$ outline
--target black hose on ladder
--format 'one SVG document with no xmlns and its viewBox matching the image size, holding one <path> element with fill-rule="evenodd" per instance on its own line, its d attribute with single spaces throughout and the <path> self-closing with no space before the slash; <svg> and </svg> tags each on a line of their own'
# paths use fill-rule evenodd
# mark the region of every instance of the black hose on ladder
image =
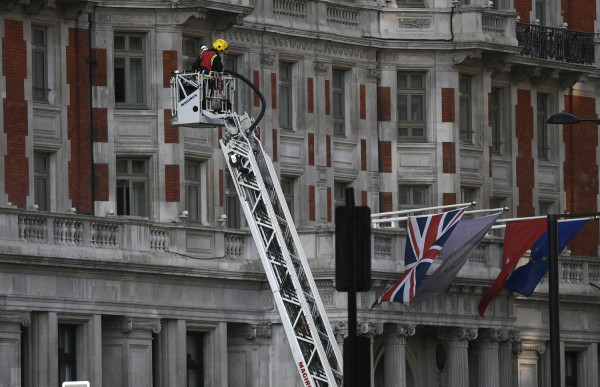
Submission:
<svg viewBox="0 0 600 387">
<path fill-rule="evenodd" d="M 254 92 L 258 95 L 261 102 L 261 111 L 259 115 L 255 120 L 253 124 L 247 129 L 250 134 L 262 119 L 264 115 L 266 108 L 266 102 L 263 95 L 257 87 L 249 80 L 240 74 L 234 71 L 230 70 L 224 70 L 223 73 L 232 75 L 238 78 L 248 85 Z"/>
</svg>

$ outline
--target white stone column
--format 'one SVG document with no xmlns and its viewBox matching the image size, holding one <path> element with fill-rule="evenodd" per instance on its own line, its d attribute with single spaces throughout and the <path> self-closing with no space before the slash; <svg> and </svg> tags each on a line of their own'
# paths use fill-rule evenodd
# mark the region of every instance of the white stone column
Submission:
<svg viewBox="0 0 600 387">
<path fill-rule="evenodd" d="M 499 366 L 499 353 L 498 332 L 494 329 L 481 329 L 480 332 L 478 342 L 478 386 L 495 387 L 500 387 Z"/>
<path fill-rule="evenodd" d="M 58 385 L 58 322 L 56 313 L 52 312 L 40 312 L 32 315 L 28 348 L 30 354 L 31 366 L 27 371 L 30 379 L 33 386 L 53 386 Z"/>
<path fill-rule="evenodd" d="M 409 326 L 398 324 L 384 324 L 384 378 L 386 387 L 406 387 L 406 363 L 405 350 L 407 337 L 414 335 L 415 331 L 414 326 Z"/>
<path fill-rule="evenodd" d="M 513 331 L 501 330 L 499 333 L 499 347 L 498 351 L 499 363 L 499 376 L 500 386 L 504 386 L 511 387 L 516 386 L 515 374 L 513 371 L 517 364 L 515 356 L 520 350 L 520 340 L 517 333 Z"/>
<path fill-rule="evenodd" d="M 21 357 L 25 355 L 21 353 L 21 326 L 26 327 L 30 326 L 30 317 L 28 313 L 16 313 L 0 312 L 0 386 L 22 386 L 21 375 Z"/>
<path fill-rule="evenodd" d="M 446 367 L 447 371 L 447 387 L 464 387 L 469 385 L 468 358 L 468 341 L 473 340 L 477 338 L 477 329 L 461 328 L 453 328 L 448 330 L 446 337 L 447 345 L 447 363 Z"/>
<path fill-rule="evenodd" d="M 152 374 L 153 370 L 152 359 L 152 347 L 153 333 L 158 334 L 161 330 L 161 324 L 159 319 L 143 319 L 122 317 L 111 319 L 106 319 L 103 323 L 102 363 L 103 373 L 102 377 L 104 386 L 137 387 L 143 387 L 152 386 Z"/>
<path fill-rule="evenodd" d="M 167 320 L 162 322 L 162 327 L 160 333 L 156 336 L 158 351 L 158 364 L 153 366 L 158 368 L 158 379 L 161 387 L 177 387 L 185 385 L 187 376 L 186 349 L 186 324 L 184 320 Z"/>
</svg>

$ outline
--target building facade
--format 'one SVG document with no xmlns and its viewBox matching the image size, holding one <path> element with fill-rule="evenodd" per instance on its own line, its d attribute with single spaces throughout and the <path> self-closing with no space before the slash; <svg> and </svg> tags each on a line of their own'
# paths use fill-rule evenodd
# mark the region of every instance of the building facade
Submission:
<svg viewBox="0 0 600 387">
<path fill-rule="evenodd" d="M 568 111 L 581 118 L 598 118 L 597 1 L 448 0 L 307 1 L 303 0 L 145 1 L 83 0 L 4 0 L 0 5 L 0 261 L 0 386 L 59 386 L 62 381 L 89 380 L 93 387 L 302 386 L 273 298 L 218 145 L 223 130 L 172 126 L 170 81 L 173 70 L 189 70 L 202 45 L 221 37 L 230 44 L 223 63 L 260 87 L 268 108 L 258 127 L 262 144 L 272 157 L 327 312 L 341 347 L 347 331 L 347 295 L 335 291 L 334 208 L 345 203 L 345 188 L 354 188 L 356 202 L 378 212 L 478 201 L 478 208 L 511 207 L 505 217 L 524 217 L 554 213 L 599 211 L 598 125 L 547 125 L 546 120 L 555 112 Z M 549 386 L 548 281 L 543 281 L 529 299 L 504 291 L 481 319 L 476 311 L 480 297 L 500 272 L 503 240 L 501 231 L 488 234 L 446 293 L 410 310 L 402 305 L 386 304 L 370 309 L 372 302 L 402 275 L 406 229 L 403 225 L 372 230 L 372 289 L 359 295 L 358 331 L 371 339 L 370 379 L 373 386 L 428 387 Z M 599 386 L 600 275 L 598 222 L 589 222 L 561 257 L 561 349 L 564 386 Z M 235 110 L 258 116 L 261 101 L 241 84 L 236 93 Z"/>
</svg>

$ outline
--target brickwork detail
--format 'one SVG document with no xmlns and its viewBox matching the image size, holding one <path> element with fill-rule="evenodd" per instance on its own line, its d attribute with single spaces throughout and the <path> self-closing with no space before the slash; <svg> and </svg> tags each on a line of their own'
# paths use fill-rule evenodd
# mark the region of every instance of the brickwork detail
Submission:
<svg viewBox="0 0 600 387">
<path fill-rule="evenodd" d="M 93 129 L 93 138 L 94 142 L 108 142 L 108 135 L 107 112 L 107 108 L 93 108 L 93 120 L 94 124 Z"/>
<path fill-rule="evenodd" d="M 326 135 L 326 165 L 327 167 L 331 167 L 331 135 Z"/>
<path fill-rule="evenodd" d="M 180 169 L 179 165 L 175 164 L 171 164 L 169 165 L 165 165 L 165 202 L 180 202 Z"/>
<path fill-rule="evenodd" d="M 392 193 L 390 192 L 380 192 L 380 212 L 390 212 L 393 210 L 392 201 Z"/>
<path fill-rule="evenodd" d="M 312 166 L 314 165 L 314 133 L 308 133 L 307 142 L 308 140 L 308 164 Z"/>
<path fill-rule="evenodd" d="M 69 28 L 69 43 L 66 48 L 67 72 L 67 82 L 69 86 L 70 104 L 67 108 L 67 120 L 68 136 L 71 146 L 71 157 L 68 166 L 69 196 L 73 205 L 79 213 L 91 214 L 92 210 L 92 164 L 90 122 L 90 94 L 89 73 L 87 60 L 89 56 L 89 33 L 87 29 Z"/>
<path fill-rule="evenodd" d="M 107 86 L 107 64 L 106 49 L 93 49 L 92 54 L 94 62 L 92 77 L 92 86 Z"/>
<path fill-rule="evenodd" d="M 307 112 L 310 113 L 314 113 L 314 82 L 313 78 L 309 77 L 307 80 Z"/>
<path fill-rule="evenodd" d="M 94 197 L 95 201 L 109 201 L 109 171 L 108 164 L 94 164 Z"/>
<path fill-rule="evenodd" d="M 386 121 L 386 122 L 391 120 L 391 91 L 390 87 L 378 87 L 377 112 L 378 121 Z"/>
<path fill-rule="evenodd" d="M 562 9 L 561 12 L 564 21 L 568 23 L 568 28 L 574 30 L 586 32 L 594 32 L 594 24 L 596 16 L 596 2 L 585 0 L 570 0 L 568 1 L 562 1 L 561 4 Z"/>
<path fill-rule="evenodd" d="M 359 90 L 359 98 L 360 119 L 366 119 L 366 86 L 363 84 L 361 84 Z"/>
<path fill-rule="evenodd" d="M 361 205 L 363 206 L 367 206 L 368 200 L 367 191 L 363 190 L 361 192 Z"/>
<path fill-rule="evenodd" d="M 533 117 L 534 113 L 531 104 L 531 90 L 517 89 L 517 103 L 515 107 L 515 121 L 520 123 L 516 127 L 516 134 L 518 150 L 518 155 L 516 158 L 516 168 L 517 174 L 516 179 L 517 187 L 519 187 L 519 204 L 517 208 L 517 216 L 522 217 L 531 216 L 535 215 L 535 210 L 533 204 L 534 177 L 535 173 L 534 166 L 534 161 L 532 155 L 532 144 L 534 128 L 533 121 Z"/>
<path fill-rule="evenodd" d="M 571 213 L 586 212 L 597 212 L 596 198 L 599 191 L 599 183 L 598 179 L 599 173 L 596 157 L 599 142 L 598 127 L 595 123 L 582 122 L 576 125 L 563 125 L 563 139 L 565 150 L 565 161 L 563 166 L 565 181 L 566 203 L 566 210 Z M 597 256 L 599 240 L 599 222 L 591 221 L 578 233 L 569 246 L 575 255 L 579 255 L 593 257 Z M 598 116 L 595 110 L 595 99 L 590 97 L 566 95 L 565 100 L 565 109 L 579 118 L 597 118 Z"/>
<path fill-rule="evenodd" d="M 360 155 L 361 167 L 361 171 L 366 171 L 367 169 L 367 150 L 366 139 L 361 139 L 360 142 Z"/>
<path fill-rule="evenodd" d="M 442 142 L 443 160 L 443 173 L 456 174 L 456 144 L 453 142 Z"/>
<path fill-rule="evenodd" d="M 455 122 L 455 88 L 442 88 L 442 122 Z"/>
<path fill-rule="evenodd" d="M 379 141 L 380 164 L 380 172 L 385 173 L 392 173 L 392 150 L 391 141 Z"/>
<path fill-rule="evenodd" d="M 173 50 L 163 50 L 163 88 L 170 88 L 170 80 L 172 76 L 172 72 L 177 69 L 178 61 L 177 51 Z"/>
<path fill-rule="evenodd" d="M 443 193 L 443 205 L 449 205 L 456 204 L 457 202 L 457 197 L 456 193 Z"/>
<path fill-rule="evenodd" d="M 515 0 L 514 2 L 514 6 L 517 13 L 519 14 L 521 23 L 530 23 L 530 19 L 529 16 L 532 9 L 532 2 L 527 0 Z M 567 4 L 569 4 L 568 1 Z"/>
<path fill-rule="evenodd" d="M 9 201 L 20 208 L 26 208 L 26 197 L 29 193 L 29 162 L 26 156 L 25 139 L 28 134 L 28 105 L 24 98 L 24 80 L 27 75 L 27 68 L 24 64 L 27 60 L 26 44 L 23 38 L 23 22 L 9 19 L 5 19 L 5 29 L 2 41 L 2 74 L 5 78 L 6 84 L 6 97 L 3 101 L 4 121 L 4 130 L 7 141 L 7 153 L 4 158 L 5 174 L 5 186 Z"/>
<path fill-rule="evenodd" d="M 164 109 L 164 139 L 165 143 L 179 143 L 179 128 L 171 124 L 171 109 Z"/>
</svg>

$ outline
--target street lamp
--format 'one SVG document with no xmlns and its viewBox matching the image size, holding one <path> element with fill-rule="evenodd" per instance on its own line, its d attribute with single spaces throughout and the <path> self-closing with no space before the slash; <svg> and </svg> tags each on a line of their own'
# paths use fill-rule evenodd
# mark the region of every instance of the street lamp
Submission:
<svg viewBox="0 0 600 387">
<path fill-rule="evenodd" d="M 560 355 L 560 332 L 559 309 L 559 280 L 558 251 L 558 219 L 563 218 L 579 218 L 599 216 L 600 212 L 593 213 L 581 213 L 557 214 L 547 215 L 548 239 L 549 282 L 549 308 L 550 330 L 550 349 L 551 387 L 560 387 L 561 383 L 560 366 L 561 366 Z M 547 121 L 548 124 L 576 124 L 582 122 L 593 122 L 600 126 L 600 119 L 580 119 L 569 113 L 562 112 L 553 115 Z"/>
</svg>

